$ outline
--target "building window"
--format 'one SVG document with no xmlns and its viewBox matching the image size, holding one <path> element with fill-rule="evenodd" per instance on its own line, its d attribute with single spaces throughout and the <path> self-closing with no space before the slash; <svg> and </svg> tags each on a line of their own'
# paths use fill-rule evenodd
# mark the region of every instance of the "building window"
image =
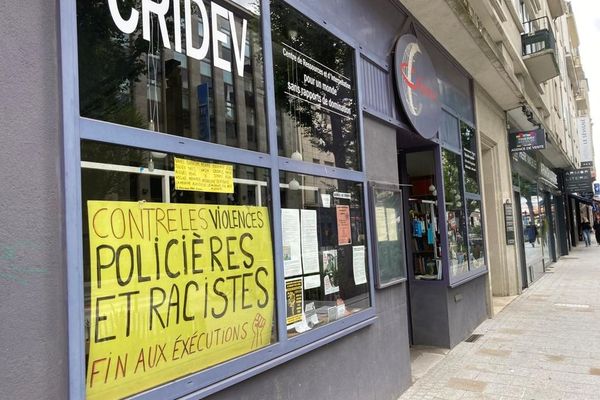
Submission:
<svg viewBox="0 0 600 400">
<path fill-rule="evenodd" d="M 321 345 L 332 333 L 338 336 L 374 322 L 365 207 L 366 175 L 361 171 L 354 72 L 355 50 L 281 2 L 274 2 L 274 14 L 260 16 L 261 3 L 242 0 L 194 1 L 190 13 L 181 2 L 181 24 L 174 23 L 172 9 L 162 16 L 155 11 L 144 21 L 140 2 L 122 2 L 111 8 L 105 0 L 76 0 L 79 61 L 65 66 L 64 78 L 80 70 L 73 94 L 65 87 L 65 99 L 80 96 L 79 108 L 65 100 L 65 118 L 77 119 L 77 124 L 65 128 L 65 140 L 76 142 L 80 149 L 65 156 L 71 172 L 82 177 L 66 181 L 67 193 L 82 193 L 65 201 L 70 217 L 83 219 L 67 226 L 69 244 L 77 248 L 68 258 L 69 282 L 81 282 L 83 290 L 69 290 L 70 312 L 70 357 L 86 362 L 71 366 L 70 373 L 85 383 L 86 398 L 179 398 L 193 396 L 207 388 L 216 391 L 248 376 L 245 371 L 262 371 Z M 327 73 L 320 88 L 328 94 L 327 110 L 293 116 L 286 107 L 270 105 L 277 123 L 266 116 L 266 96 L 278 92 L 264 82 L 278 83 L 277 66 L 265 78 L 264 63 L 270 64 L 273 45 L 262 40 L 260 27 L 279 21 L 277 15 L 288 15 L 305 37 L 332 37 L 331 46 L 320 51 Z M 312 166 L 297 162 L 281 171 L 280 149 L 288 151 L 288 123 L 317 134 L 303 138 L 304 159 L 332 167 L 308 175 L 303 169 Z M 67 47 L 72 40 L 62 30 L 61 44 Z M 301 241 L 290 244 L 289 236 L 300 234 Z M 297 213 L 300 232 L 291 221 Z M 288 301 L 287 311 L 275 306 Z M 138 17 L 137 25 L 123 24 Z"/>
<path fill-rule="evenodd" d="M 304 160 L 309 162 L 314 158 L 331 161 L 338 167 L 358 170 L 360 165 L 360 156 L 357 126 L 354 50 L 348 45 L 315 24 L 279 0 L 273 0 L 271 4 L 271 15 L 276 96 L 276 104 L 281 116 L 279 127 L 283 133 L 280 155 L 287 157 L 300 154 Z"/>
<path fill-rule="evenodd" d="M 370 306 L 369 291 L 366 257 L 367 252 L 362 184 L 339 179 L 332 179 L 288 172 L 280 172 L 282 208 L 281 212 L 284 271 L 288 308 L 286 317 L 288 336 L 293 336 L 349 316 Z"/>
<path fill-rule="evenodd" d="M 85 141 L 82 145 L 82 193 L 86 335 L 88 396 L 93 397 L 125 397 L 270 345 L 276 340 L 274 276 L 274 267 L 268 170 L 239 164 L 226 164 L 128 147 Z M 191 168 L 201 168 L 204 178 L 196 179 Z"/>
<path fill-rule="evenodd" d="M 114 123 L 247 149 L 246 140 L 238 140 L 238 123 L 245 127 L 247 121 L 236 121 L 234 115 L 252 104 L 261 121 L 265 121 L 264 90 L 248 92 L 247 97 L 234 96 L 234 81 L 239 82 L 240 87 L 264 87 L 264 71 L 261 61 L 250 64 L 252 57 L 262 59 L 262 52 L 258 2 L 249 3 L 240 1 L 233 7 L 226 1 L 202 2 L 209 19 L 212 15 L 210 5 L 232 11 L 226 17 L 216 16 L 216 33 L 212 31 L 213 27 L 210 21 L 204 21 L 200 8 L 195 2 L 191 9 L 191 38 L 187 38 L 183 3 L 181 9 L 181 39 L 178 43 L 174 25 L 167 14 L 168 23 L 162 24 L 156 14 L 152 14 L 147 27 L 143 25 L 141 15 L 133 32 L 126 33 L 121 30 L 112 17 L 105 0 L 77 0 L 78 18 L 80 116 Z M 255 126 L 255 134 L 261 145 L 252 149 L 268 153 L 268 143 L 265 123 Z M 189 41 L 197 51 L 204 44 L 209 46 L 201 59 L 187 48 Z M 217 43 L 217 49 L 213 48 L 214 33 L 225 35 Z M 119 7 L 122 17 L 131 13 L 124 5 Z M 213 87 L 224 87 L 224 90 L 213 91 Z M 208 83 L 209 89 L 207 93 L 202 86 Z M 215 101 L 218 107 L 207 107 Z M 161 24 L 167 27 L 167 32 L 163 32 Z"/>
<path fill-rule="evenodd" d="M 485 267 L 482 215 L 482 207 L 479 178 L 479 166 L 476 135 L 476 130 L 464 121 L 456 118 L 447 113 L 447 121 L 456 121 L 451 125 L 456 127 L 460 143 L 461 155 L 446 148 L 442 149 L 442 163 L 446 211 L 449 267 L 450 280 L 455 283 L 465 279 Z"/>
</svg>

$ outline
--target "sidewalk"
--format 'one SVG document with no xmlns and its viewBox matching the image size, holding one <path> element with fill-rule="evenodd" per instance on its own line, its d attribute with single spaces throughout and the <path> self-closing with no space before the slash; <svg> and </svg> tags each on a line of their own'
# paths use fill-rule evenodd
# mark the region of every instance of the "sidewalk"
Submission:
<svg viewBox="0 0 600 400">
<path fill-rule="evenodd" d="M 486 399 L 587 400 L 600 399 L 600 246 L 594 244 L 587 248 L 581 244 L 567 256 L 563 257 L 537 282 L 492 319 L 485 321 L 473 333 L 483 335 L 473 342 L 462 342 L 449 352 L 445 358 L 429 371 L 401 396 L 398 400 L 463 399 Z"/>
</svg>

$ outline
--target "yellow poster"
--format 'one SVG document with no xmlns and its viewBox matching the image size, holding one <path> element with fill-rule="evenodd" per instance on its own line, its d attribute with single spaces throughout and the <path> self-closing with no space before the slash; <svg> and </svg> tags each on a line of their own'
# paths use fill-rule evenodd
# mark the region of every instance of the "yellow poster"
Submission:
<svg viewBox="0 0 600 400">
<path fill-rule="evenodd" d="M 122 398 L 253 351 L 270 343 L 274 309 L 274 273 L 269 215 L 266 207 L 96 201 L 88 201 L 90 254 L 89 287 L 89 352 L 86 381 L 87 399 Z"/>
<path fill-rule="evenodd" d="M 234 193 L 233 178 L 233 166 L 231 165 L 200 162 L 176 157 L 174 159 L 175 187 L 178 190 L 185 190 L 224 193 Z"/>
</svg>

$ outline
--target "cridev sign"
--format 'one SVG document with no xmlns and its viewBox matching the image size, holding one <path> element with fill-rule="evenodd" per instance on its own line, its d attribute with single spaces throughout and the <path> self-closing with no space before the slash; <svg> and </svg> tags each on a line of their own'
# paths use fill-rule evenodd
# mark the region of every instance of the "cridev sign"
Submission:
<svg viewBox="0 0 600 400">
<path fill-rule="evenodd" d="M 242 18 L 241 27 L 241 39 L 239 40 L 233 12 L 213 2 L 210 3 L 210 24 L 207 8 L 202 0 L 185 0 L 183 9 L 185 24 L 185 52 L 187 56 L 201 61 L 207 56 L 212 39 L 214 66 L 232 73 L 232 63 L 220 57 L 218 49 L 219 43 L 226 44 L 228 39 L 226 33 L 217 30 L 217 18 L 221 17 L 229 22 L 234 56 L 236 63 L 237 74 L 243 78 L 243 73 L 247 27 L 247 20 Z M 148 0 L 141 0 L 142 32 L 144 40 L 150 41 L 150 23 L 151 13 L 156 16 L 160 33 L 164 47 L 171 49 L 167 27 L 166 16 L 171 6 L 173 7 L 173 18 L 174 44 L 176 52 L 182 52 L 182 44 L 181 7 L 180 0 L 163 0 L 159 2 Z M 117 0 L 108 0 L 110 13 L 115 24 L 123 33 L 130 34 L 136 30 L 139 23 L 140 11 L 136 9 L 131 9 L 128 18 L 124 18 L 117 4 Z M 203 33 L 199 47 L 195 47 L 193 43 L 193 37 L 198 36 L 193 26 L 192 13 L 192 2 L 198 8 L 202 22 Z M 212 37 L 210 31 L 212 27 Z"/>
<path fill-rule="evenodd" d="M 441 119 L 441 107 L 440 103 L 437 76 L 430 57 L 414 35 L 406 34 L 398 39 L 395 46 L 395 65 L 396 85 L 399 96 L 406 114 L 415 130 L 424 138 L 431 139 L 437 134 Z"/>
</svg>

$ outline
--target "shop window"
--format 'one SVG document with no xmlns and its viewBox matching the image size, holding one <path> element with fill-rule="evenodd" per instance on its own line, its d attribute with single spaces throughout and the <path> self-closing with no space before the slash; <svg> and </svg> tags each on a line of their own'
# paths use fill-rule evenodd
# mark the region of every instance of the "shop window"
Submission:
<svg viewBox="0 0 600 400">
<path fill-rule="evenodd" d="M 276 341 L 274 271 L 268 170 L 239 164 L 225 164 L 139 149 L 86 141 L 82 143 L 83 276 L 86 330 L 87 392 L 89 398 L 119 398 L 128 396 L 268 346 Z M 350 312 L 357 306 L 351 302 L 346 309 Z M 202 170 L 202 178 L 193 174 L 196 169 Z"/>
<path fill-rule="evenodd" d="M 286 157 L 301 158 L 309 163 L 317 154 L 319 159 L 333 161 L 336 167 L 358 170 L 360 166 L 360 153 L 357 126 L 355 65 L 354 57 L 355 53 L 351 47 L 334 36 L 279 0 L 272 0 L 271 5 L 271 17 L 276 106 L 280 115 L 277 126 L 282 132 L 279 155 Z"/>
<path fill-rule="evenodd" d="M 476 130 L 462 121 L 460 123 L 460 128 L 462 143 L 462 147 L 464 168 L 465 190 L 470 193 L 476 194 L 480 194 L 478 175 L 478 160 L 476 142 Z"/>
<path fill-rule="evenodd" d="M 440 238 L 440 229 L 445 225 L 438 222 L 438 190 L 435 186 L 435 159 L 433 150 L 406 153 L 406 170 L 410 185 L 408 203 L 409 231 L 409 244 L 412 256 L 413 275 L 416 280 L 440 280 L 444 279 Z"/>
<path fill-rule="evenodd" d="M 445 201 L 446 211 L 446 223 L 448 242 L 449 271 L 451 277 L 461 275 L 469 271 L 468 263 L 467 234 L 464 201 L 464 196 L 462 188 L 462 165 L 460 156 L 446 149 L 442 149 L 442 166 L 444 182 Z"/>
<path fill-rule="evenodd" d="M 481 200 L 467 200 L 468 234 L 469 264 L 471 270 L 485 267 L 483 234 L 482 227 L 482 213 Z"/>
<path fill-rule="evenodd" d="M 85 366 L 71 365 L 69 373 L 85 383 L 86 398 L 175 398 L 203 396 L 203 390 L 219 390 L 249 376 L 245 371 L 257 373 L 324 344 L 332 334 L 340 337 L 375 321 L 366 235 L 365 174 L 357 171 L 361 165 L 356 107 L 355 50 L 281 2 L 275 0 L 272 19 L 278 45 L 283 34 L 307 42 L 284 42 L 289 46 L 299 45 L 285 57 L 305 51 L 312 61 L 302 62 L 308 84 L 320 85 L 323 102 L 308 107 L 306 101 L 287 108 L 277 85 L 296 82 L 279 76 L 281 45 L 274 51 L 276 107 L 271 110 L 277 121 L 271 132 L 277 139 L 277 150 L 268 147 L 266 108 L 261 29 L 260 1 L 228 0 L 181 2 L 179 24 L 171 1 L 165 15 L 154 9 L 144 21 L 140 2 L 76 1 L 79 62 L 66 64 L 63 79 L 79 69 L 79 107 L 65 101 L 65 118 L 78 118 L 78 123 L 65 129 L 65 142 L 81 144 L 80 150 L 64 157 L 71 169 L 81 167 L 81 179 L 66 180 L 67 193 L 81 192 L 81 204 L 75 195 L 64 200 L 71 219 L 81 215 L 81 224 L 67 224 L 68 244 L 75 249 L 67 259 L 70 282 L 82 281 L 83 291 L 69 291 L 70 315 L 77 323 L 69 325 L 70 357 L 85 362 Z M 295 164 L 280 173 L 279 155 L 291 156 L 290 148 L 300 153 L 306 161 L 339 168 L 323 168 L 324 177 L 299 174 Z M 61 44 L 68 46 L 72 38 L 61 37 Z M 65 88 L 65 99 L 77 96 Z M 290 243 L 289 236 L 300 235 L 300 240 Z M 291 29 L 282 28 L 282 15 Z M 286 299 L 289 307 L 276 309 Z M 284 238 L 283 248 L 273 249 Z M 205 141 L 197 147 L 192 139 Z"/>
<path fill-rule="evenodd" d="M 287 312 L 286 319 L 288 336 L 294 336 L 309 330 L 315 329 L 363 310 L 370 306 L 364 205 L 362 184 L 348 181 L 286 172 L 280 172 L 283 257 L 286 286 Z"/>
<path fill-rule="evenodd" d="M 406 277 L 406 260 L 405 237 L 403 215 L 403 192 L 398 186 L 389 184 L 371 183 L 372 211 L 376 244 L 374 262 L 376 268 L 374 273 L 376 280 L 377 287 L 382 288 L 405 281 Z"/>
<path fill-rule="evenodd" d="M 105 0 L 77 0 L 80 114 L 84 117 L 247 149 L 247 141 L 239 139 L 235 125 L 224 120 L 251 104 L 257 114 L 262 114 L 259 120 L 265 120 L 264 90 L 250 92 L 250 97 L 231 96 L 232 90 L 211 90 L 232 84 L 234 80 L 240 82 L 241 87 L 247 87 L 246 80 L 261 80 L 248 86 L 264 87 L 264 71 L 261 62 L 254 62 L 249 69 L 251 59 L 262 59 L 260 20 L 260 2 L 249 2 L 240 0 L 226 1 L 221 0 L 201 2 L 208 18 L 212 18 L 211 5 L 225 9 L 227 17 L 218 15 L 214 23 L 204 20 L 201 9 L 196 3 L 192 3 L 190 21 L 186 21 L 184 4 L 180 3 L 182 23 L 175 24 L 172 5 L 163 17 L 152 13 L 145 27 L 139 5 L 137 25 L 127 28 L 121 21 L 132 14 L 131 7 L 119 2 L 118 10 L 111 12 Z M 252 150 L 268 151 L 266 125 L 255 125 L 255 134 L 260 145 Z M 223 80 L 226 72 L 235 75 L 227 85 Z M 217 49 L 213 48 L 215 34 L 224 35 L 217 43 Z M 247 125 L 240 114 L 237 123 L 241 126 Z M 197 55 L 203 44 L 208 46 L 205 53 Z M 227 106 L 207 107 L 214 102 Z M 176 24 L 181 30 L 180 35 L 175 35 Z M 207 84 L 211 88 L 207 93 L 202 86 Z M 245 74 L 245 70 L 253 70 L 252 74 Z M 201 74 L 188 72 L 200 70 Z"/>
</svg>

